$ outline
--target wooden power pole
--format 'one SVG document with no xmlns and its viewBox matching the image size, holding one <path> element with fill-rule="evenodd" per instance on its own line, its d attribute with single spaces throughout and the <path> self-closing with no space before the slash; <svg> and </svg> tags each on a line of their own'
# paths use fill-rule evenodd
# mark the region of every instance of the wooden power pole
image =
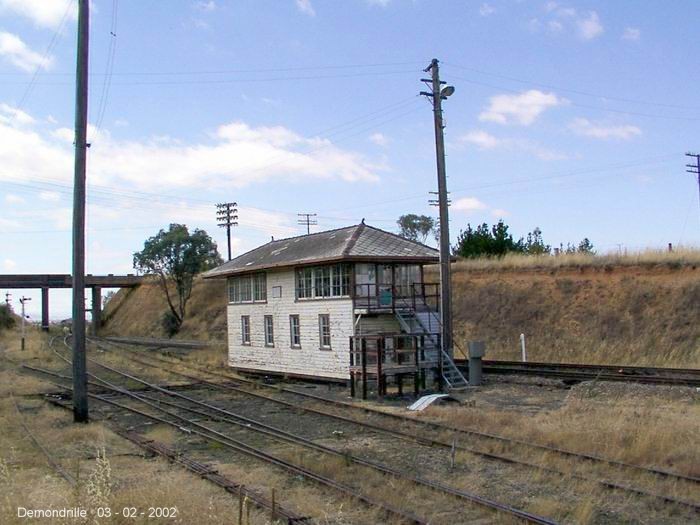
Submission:
<svg viewBox="0 0 700 525">
<path fill-rule="evenodd" d="M 431 92 L 421 92 L 421 94 L 432 99 L 434 118 L 438 183 L 438 197 L 440 228 L 440 292 L 441 336 L 442 350 L 452 358 L 453 352 L 452 321 L 451 309 L 450 244 L 449 236 L 448 197 L 445 162 L 445 155 L 443 129 L 442 101 L 454 93 L 454 86 L 441 87 L 446 83 L 439 80 L 439 61 L 434 58 L 424 72 L 431 72 L 431 79 L 420 79 L 431 86 Z M 443 357 L 441 353 L 439 361 L 441 382 L 443 370 Z"/>
<path fill-rule="evenodd" d="M 226 203 L 222 203 L 216 204 L 217 210 L 217 226 L 226 228 L 227 234 L 228 261 L 232 260 L 231 241 L 231 226 L 238 226 L 237 203 L 235 202 L 230 202 Z"/>
<path fill-rule="evenodd" d="M 87 146 L 88 94 L 89 19 L 89 0 L 79 0 L 76 82 L 75 137 L 75 152 L 73 214 L 72 292 L 73 360 L 73 409 L 75 422 L 88 422 L 88 413 L 85 316 L 85 219 L 86 197 L 86 164 Z"/>
<path fill-rule="evenodd" d="M 687 152 L 686 156 L 695 160 L 695 164 L 686 164 L 686 171 L 691 174 L 697 175 L 698 189 L 700 195 L 700 154 Z"/>
</svg>

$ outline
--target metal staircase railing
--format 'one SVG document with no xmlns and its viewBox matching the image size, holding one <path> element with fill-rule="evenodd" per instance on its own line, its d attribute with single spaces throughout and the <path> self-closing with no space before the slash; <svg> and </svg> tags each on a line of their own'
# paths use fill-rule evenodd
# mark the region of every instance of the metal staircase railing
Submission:
<svg viewBox="0 0 700 525">
<path fill-rule="evenodd" d="M 395 308 L 395 315 L 401 326 L 407 333 L 423 333 L 433 344 L 437 352 L 440 352 L 442 359 L 442 376 L 448 388 L 454 390 L 464 388 L 468 386 L 468 382 L 456 365 L 452 357 L 443 349 L 438 336 L 423 324 L 417 312 L 417 294 L 413 293 L 412 301 L 409 301 L 404 297 L 396 295 L 394 301 L 401 301 L 403 305 Z M 439 319 L 420 295 L 418 297 L 418 305 L 426 307 L 422 311 L 427 312 L 429 316 L 429 322 L 435 321 L 441 329 L 441 324 Z"/>
</svg>

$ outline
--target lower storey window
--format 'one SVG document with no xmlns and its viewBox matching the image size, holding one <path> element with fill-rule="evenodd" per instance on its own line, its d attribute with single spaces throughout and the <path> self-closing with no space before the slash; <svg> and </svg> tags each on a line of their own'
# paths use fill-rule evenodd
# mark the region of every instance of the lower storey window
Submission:
<svg viewBox="0 0 700 525">
<path fill-rule="evenodd" d="M 328 314 L 319 314 L 319 337 L 320 347 L 323 349 L 331 349 L 330 317 Z"/>
<path fill-rule="evenodd" d="M 265 346 L 274 346 L 274 335 L 273 320 L 273 316 L 267 314 L 264 318 L 264 324 Z"/>
<path fill-rule="evenodd" d="M 250 317 L 246 315 L 241 317 L 241 343 L 244 345 L 250 345 L 251 341 L 250 336 Z"/>
<path fill-rule="evenodd" d="M 301 348 L 300 326 L 300 322 L 299 315 L 290 315 L 290 346 L 293 348 Z"/>
</svg>

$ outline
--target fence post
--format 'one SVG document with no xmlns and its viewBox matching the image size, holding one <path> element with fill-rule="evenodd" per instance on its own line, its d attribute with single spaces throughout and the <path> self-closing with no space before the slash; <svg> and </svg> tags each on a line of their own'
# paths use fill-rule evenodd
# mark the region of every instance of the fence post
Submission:
<svg viewBox="0 0 700 525">
<path fill-rule="evenodd" d="M 525 334 L 521 332 L 520 336 L 521 354 L 521 358 L 522 362 L 527 362 L 527 355 L 526 351 Z"/>
</svg>

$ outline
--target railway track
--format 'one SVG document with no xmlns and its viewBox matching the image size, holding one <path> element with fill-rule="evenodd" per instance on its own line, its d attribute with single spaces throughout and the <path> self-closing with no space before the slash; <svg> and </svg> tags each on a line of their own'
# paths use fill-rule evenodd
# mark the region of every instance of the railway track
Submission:
<svg viewBox="0 0 700 525">
<path fill-rule="evenodd" d="M 626 366 L 596 365 L 565 363 L 528 362 L 492 360 L 484 360 L 483 365 L 483 372 L 493 374 L 528 375 L 575 381 L 599 380 L 604 381 L 632 382 L 657 385 L 670 385 L 700 387 L 700 369 L 690 369 Z M 466 361 L 460 360 L 457 365 L 468 370 L 468 365 Z"/>
<path fill-rule="evenodd" d="M 698 483 L 700 479 L 661 470 L 647 468 L 607 459 L 519 441 L 499 436 L 460 429 L 445 425 L 405 417 L 347 403 L 332 400 L 313 394 L 283 387 L 265 385 L 252 381 L 195 367 L 189 364 L 185 366 L 213 377 L 223 378 L 238 384 L 226 383 L 209 383 L 214 387 L 233 391 L 287 406 L 292 409 L 311 412 L 340 420 L 431 446 L 455 447 L 455 443 L 448 440 L 426 436 L 417 432 L 400 430 L 375 423 L 370 423 L 338 414 L 275 398 L 242 388 L 240 383 L 258 388 L 262 387 L 274 391 L 280 391 L 338 407 L 345 409 L 350 408 L 367 412 L 374 416 L 413 423 L 439 431 L 462 432 L 472 437 L 482 436 L 504 443 L 523 445 L 532 450 L 542 450 L 578 460 L 610 466 L 636 474 L 640 473 L 669 479 L 673 482 Z M 661 495 L 633 486 L 628 483 L 579 475 L 569 470 L 563 471 L 506 456 L 501 453 L 485 452 L 469 447 L 457 446 L 457 448 L 485 458 L 535 469 L 554 475 L 564 476 L 573 479 L 590 481 L 609 489 L 625 492 L 691 508 L 696 512 L 700 509 L 698 504 L 673 497 Z M 143 365 L 163 369 L 162 364 L 175 365 L 169 359 L 114 345 L 130 352 L 136 357 L 129 358 Z M 166 369 L 170 373 L 186 379 L 209 382 L 201 378 L 170 369 Z M 140 358 L 145 356 L 160 363 L 156 365 Z"/>
<path fill-rule="evenodd" d="M 212 438 L 219 443 L 240 452 L 285 468 L 295 473 L 333 488 L 373 506 L 380 508 L 394 518 L 400 518 L 401 522 L 426 523 L 428 521 L 407 511 L 393 507 L 369 497 L 341 483 L 320 476 L 307 469 L 253 447 L 222 432 L 193 420 L 192 416 L 184 417 L 181 412 L 193 414 L 201 418 L 241 428 L 249 433 L 254 432 L 275 440 L 297 445 L 320 454 L 336 457 L 384 476 L 388 476 L 430 490 L 443 499 L 449 497 L 468 502 L 490 512 L 494 511 L 527 523 L 554 524 L 551 520 L 484 497 L 437 482 L 400 471 L 390 466 L 329 447 L 261 422 L 203 402 L 181 393 L 162 388 L 143 379 L 91 359 L 90 363 L 126 380 L 140 383 L 165 395 L 167 399 L 158 399 L 133 392 L 90 373 L 92 381 L 149 407 L 150 413 L 101 396 L 91 395 L 97 400 L 178 428 L 185 426 L 187 430 L 206 439 Z M 61 378 L 67 377 L 48 371 L 42 371 Z M 179 402 L 173 402 L 171 398 L 177 398 Z M 167 405 L 169 409 L 164 409 L 161 405 Z"/>
</svg>

